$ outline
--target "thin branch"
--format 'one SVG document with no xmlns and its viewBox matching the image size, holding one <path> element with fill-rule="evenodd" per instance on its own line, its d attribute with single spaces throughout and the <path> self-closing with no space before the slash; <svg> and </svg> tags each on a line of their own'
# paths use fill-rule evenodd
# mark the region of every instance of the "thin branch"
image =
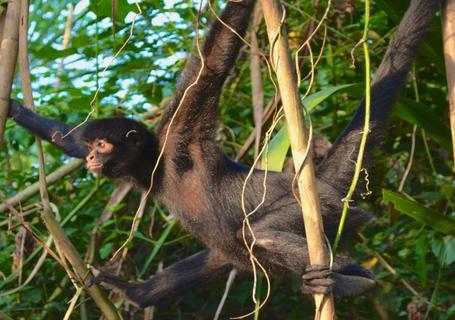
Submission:
<svg viewBox="0 0 455 320">
<path fill-rule="evenodd" d="M 405 170 L 399 185 L 398 190 L 399 192 L 403 192 L 404 186 L 405 184 L 412 167 L 415 152 L 416 142 L 416 135 L 417 125 L 413 125 L 413 131 L 411 137 L 411 149 L 409 155 L 408 162 Z"/>
<path fill-rule="evenodd" d="M 231 287 L 237 275 L 238 272 L 235 268 L 230 271 L 227 281 L 226 280 L 225 290 L 218 306 L 214 317 L 213 320 L 218 320 L 220 315 L 228 296 Z"/>
<path fill-rule="evenodd" d="M 413 125 L 413 131 L 411 137 L 411 149 L 409 155 L 408 163 L 406 167 L 405 171 L 399 185 L 398 190 L 399 192 L 403 192 L 404 186 L 408 177 L 409 174 L 412 167 L 415 152 L 416 142 L 416 135 L 417 125 Z M 418 103 L 420 102 L 420 98 L 417 81 L 416 76 L 415 64 L 413 65 L 412 74 L 412 83 L 416 102 Z"/>
<path fill-rule="evenodd" d="M 68 6 L 68 14 L 66 23 L 63 36 L 62 47 L 61 49 L 63 50 L 68 48 L 69 42 L 71 38 L 71 33 L 73 24 L 73 20 L 74 6 L 70 3 Z M 64 66 L 64 58 L 62 58 L 59 65 L 58 71 L 58 75 L 56 85 L 56 87 L 57 91 L 60 87 L 61 83 L 61 75 L 63 74 Z"/>
</svg>

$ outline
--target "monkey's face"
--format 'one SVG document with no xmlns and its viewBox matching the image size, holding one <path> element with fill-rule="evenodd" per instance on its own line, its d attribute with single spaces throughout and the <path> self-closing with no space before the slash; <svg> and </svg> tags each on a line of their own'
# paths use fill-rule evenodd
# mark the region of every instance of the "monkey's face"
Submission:
<svg viewBox="0 0 455 320">
<path fill-rule="evenodd" d="M 86 157 L 86 166 L 89 171 L 106 176 L 113 179 L 128 177 L 132 177 L 138 166 L 140 166 L 141 161 L 140 160 L 143 152 L 144 146 L 143 140 L 136 130 L 131 130 L 127 132 L 111 138 L 100 136 L 92 140 L 86 140 L 86 145 L 88 149 L 88 153 Z"/>
<path fill-rule="evenodd" d="M 135 176 L 139 170 L 146 162 L 147 155 L 144 155 L 145 149 L 153 147 L 153 134 L 147 130 L 145 126 L 133 120 L 121 118 L 114 118 L 110 119 L 100 119 L 89 122 L 79 129 L 78 136 L 79 141 L 87 147 L 86 166 L 89 171 L 100 174 L 112 179 L 130 177 Z"/>
<path fill-rule="evenodd" d="M 95 139 L 95 140 L 87 143 L 87 147 L 89 151 L 88 155 L 86 157 L 87 164 L 86 166 L 89 171 L 96 173 L 102 173 L 105 165 L 112 157 L 114 149 L 114 145 L 105 139 Z"/>
</svg>

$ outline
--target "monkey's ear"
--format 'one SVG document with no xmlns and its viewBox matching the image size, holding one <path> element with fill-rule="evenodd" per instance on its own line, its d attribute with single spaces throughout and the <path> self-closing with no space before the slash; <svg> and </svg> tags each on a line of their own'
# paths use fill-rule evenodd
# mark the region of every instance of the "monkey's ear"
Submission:
<svg viewBox="0 0 455 320">
<path fill-rule="evenodd" d="M 141 135 L 138 131 L 133 129 L 133 130 L 128 131 L 125 136 L 127 142 L 138 147 L 142 145 L 143 139 Z"/>
</svg>

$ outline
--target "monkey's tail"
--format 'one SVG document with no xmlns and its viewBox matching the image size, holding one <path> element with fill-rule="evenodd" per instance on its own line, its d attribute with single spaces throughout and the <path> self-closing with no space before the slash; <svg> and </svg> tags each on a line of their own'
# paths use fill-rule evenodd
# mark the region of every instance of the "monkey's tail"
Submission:
<svg viewBox="0 0 455 320">
<path fill-rule="evenodd" d="M 436 0 L 413 0 L 398 27 L 389 45 L 385 55 L 378 69 L 371 88 L 371 110 L 370 125 L 371 131 L 368 136 L 365 154 L 366 162 L 371 155 L 374 148 L 381 142 L 392 107 L 405 83 L 407 76 L 424 36 L 431 27 L 435 14 L 439 7 L 440 1 Z M 361 138 L 365 113 L 365 102 L 363 99 L 356 113 L 351 121 L 336 141 L 325 159 L 317 169 L 317 176 L 330 184 L 343 194 L 347 192 L 355 167 L 352 161 L 356 159 Z"/>
</svg>

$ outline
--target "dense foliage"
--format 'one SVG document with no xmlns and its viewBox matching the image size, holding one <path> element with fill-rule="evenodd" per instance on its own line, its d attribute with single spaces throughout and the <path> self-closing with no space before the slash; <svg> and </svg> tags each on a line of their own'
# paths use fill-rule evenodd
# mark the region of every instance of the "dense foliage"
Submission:
<svg viewBox="0 0 455 320">
<path fill-rule="evenodd" d="M 362 242 L 352 249 L 356 258 L 375 273 L 380 281 L 378 287 L 368 296 L 337 303 L 336 308 L 340 319 L 415 319 L 450 319 L 455 317 L 455 240 L 453 228 L 438 228 L 435 222 L 442 217 L 455 219 L 455 202 L 447 96 L 440 21 L 436 21 L 415 65 L 413 74 L 396 107 L 388 136 L 377 155 L 376 167 L 368 173 L 372 195 L 358 203 L 375 213 L 376 220 L 362 231 Z M 81 122 L 93 107 L 95 117 L 124 115 L 145 121 L 151 128 L 155 125 L 161 109 L 172 92 L 194 43 L 198 4 L 176 0 L 163 1 L 153 0 L 139 2 L 143 14 L 137 17 L 131 38 L 107 71 L 103 70 L 127 39 L 137 8 L 132 1 L 71 1 L 75 8 L 69 48 L 62 49 L 63 35 L 69 11 L 68 1 L 42 0 L 32 1 L 30 9 L 29 50 L 35 103 L 40 114 L 74 124 Z M 363 34 L 363 2 L 354 0 L 336 1 L 329 14 L 327 36 L 312 89 L 313 93 L 348 84 L 327 97 L 313 109 L 312 120 L 315 131 L 333 141 L 349 120 L 363 95 L 364 68 L 361 50 L 355 50 L 355 67 L 352 67 L 351 51 Z M 23 233 L 15 218 L 4 212 L 0 224 L 0 310 L 15 319 L 62 319 L 75 290 L 61 266 L 49 255 L 31 281 L 16 293 L 5 295 L 1 293 L 18 286 L 30 275 L 42 252 L 42 246 L 31 238 L 21 244 Z M 127 278 L 146 278 L 155 273 L 161 263 L 165 266 L 200 249 L 200 245 L 174 222 L 172 216 L 151 199 L 123 262 L 122 273 Z M 49 187 L 54 212 L 64 222 L 64 229 L 83 257 L 87 250 L 91 234 L 116 184 L 93 176 L 81 167 Z M 225 88 L 221 103 L 219 139 L 228 154 L 234 157 L 254 128 L 251 104 L 250 49 L 245 46 Z M 37 153 L 32 136 L 9 120 L 0 159 L 0 203 L 37 181 L 38 173 Z M 113 216 L 100 226 L 93 265 L 103 264 L 127 238 L 140 195 L 131 191 L 120 204 L 110 208 Z M 299 279 L 273 280 L 271 298 L 258 315 L 263 319 L 310 319 L 313 314 L 313 304 L 299 293 Z M 225 278 L 210 288 L 202 288 L 155 310 L 155 319 L 211 319 L 223 294 Z M 383 55 L 388 42 L 407 5 L 407 1 L 375 0 L 372 4 L 369 38 L 373 74 Z M 305 39 L 306 31 L 312 20 L 321 17 L 327 5 L 326 1 L 312 1 L 298 1 L 287 4 L 291 48 L 296 49 Z M 252 280 L 248 275 L 237 278 L 226 302 L 221 318 L 241 315 L 255 307 L 251 300 Z M 39 195 L 35 194 L 20 204 L 26 214 L 25 219 L 42 241 L 46 241 L 48 233 L 39 216 Z M 49 144 L 45 143 L 46 171 L 50 173 L 71 160 Z M 98 308 L 84 295 L 73 312 L 72 318 L 92 319 L 99 318 Z M 415 154 L 403 190 L 398 190 L 411 155 L 413 126 L 417 126 L 415 133 Z M 275 89 L 263 64 L 265 103 L 273 98 Z M 265 26 L 262 21 L 258 33 L 259 47 L 267 54 L 268 44 Z M 384 204 L 382 188 L 407 195 Z M 322 28 L 311 43 L 315 55 L 322 49 L 324 33 Z M 125 318 L 142 318 L 143 311 L 121 305 Z M 202 33 L 214 18 L 206 7 L 200 26 Z M 253 147 L 240 161 L 251 165 L 253 159 Z M 20 98 L 20 80 L 16 79 L 13 96 Z M 304 75 L 309 71 L 309 59 L 304 57 L 302 71 Z M 309 80 L 304 80 L 301 86 L 302 94 L 308 89 Z M 418 202 L 416 210 L 411 210 L 411 198 Z"/>
</svg>

